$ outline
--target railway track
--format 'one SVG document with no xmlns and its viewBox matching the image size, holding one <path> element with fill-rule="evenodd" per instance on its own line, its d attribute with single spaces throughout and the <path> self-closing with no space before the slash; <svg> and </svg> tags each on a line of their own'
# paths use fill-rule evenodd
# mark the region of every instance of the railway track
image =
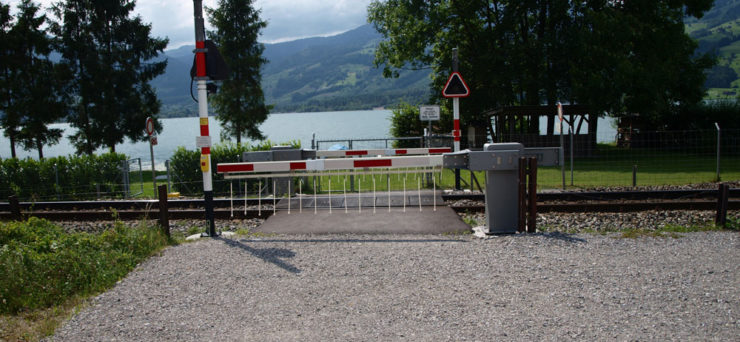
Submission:
<svg viewBox="0 0 740 342">
<path fill-rule="evenodd" d="M 717 190 L 664 190 L 660 191 L 577 192 L 545 192 L 537 194 L 537 211 L 542 213 L 547 212 L 627 212 L 657 210 L 717 210 Z M 100 201 L 19 202 L 19 209 L 22 216 L 34 216 L 56 221 L 86 221 L 109 220 L 115 216 L 123 220 L 136 220 L 144 217 L 156 219 L 159 213 L 157 200 L 107 200 Z M 241 206 L 240 209 L 230 210 L 232 199 L 214 199 L 214 210 L 215 218 L 221 220 L 229 219 L 268 218 L 272 213 L 271 207 L 258 211 L 256 207 L 259 203 L 259 199 L 247 199 L 247 212 L 243 210 L 244 198 L 234 198 L 233 202 L 234 206 Z M 177 199 L 167 201 L 170 219 L 203 219 L 203 199 Z M 455 212 L 480 212 L 485 210 L 483 194 L 465 193 L 463 194 L 445 194 L 441 197 Z M 740 210 L 740 189 L 731 189 L 729 195 L 728 210 Z M 0 220 L 9 220 L 14 217 L 9 202 L 0 202 Z M 262 205 L 271 205 L 270 200 L 262 199 Z"/>
</svg>

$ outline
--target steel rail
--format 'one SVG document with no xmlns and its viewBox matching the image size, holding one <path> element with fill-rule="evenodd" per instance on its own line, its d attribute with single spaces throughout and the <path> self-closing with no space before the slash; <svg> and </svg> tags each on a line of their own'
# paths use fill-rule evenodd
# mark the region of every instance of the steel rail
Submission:
<svg viewBox="0 0 740 342">
<path fill-rule="evenodd" d="M 709 198 L 716 198 L 718 191 L 715 189 L 703 189 L 701 190 L 667 190 L 645 191 L 616 191 L 596 192 L 592 191 L 586 192 L 538 192 L 537 197 L 538 201 L 546 202 L 563 201 L 600 201 L 623 200 L 674 199 Z M 480 193 L 465 193 L 463 194 L 444 194 L 442 199 L 449 200 L 484 200 L 484 195 Z M 740 188 L 730 189 L 730 198 L 740 198 Z"/>
<path fill-rule="evenodd" d="M 717 190 L 664 190 L 660 191 L 581 192 L 549 193 L 538 193 L 538 212 L 629 212 L 651 210 L 716 210 Z M 157 200 L 125 200 L 117 201 L 102 201 L 23 202 L 19 203 L 22 215 L 46 218 L 50 220 L 76 220 L 83 221 L 112 219 L 115 211 L 120 219 L 131 220 L 145 218 L 156 218 L 158 214 Z M 171 219 L 199 219 L 203 215 L 204 199 L 177 199 L 168 201 L 169 211 Z M 250 209 L 244 214 L 243 207 L 233 210 L 233 218 L 229 209 L 232 201 L 228 198 L 214 199 L 214 207 L 219 208 L 215 213 L 216 219 L 239 219 L 260 217 L 265 218 L 271 214 L 271 210 L 262 210 Z M 468 200 L 484 201 L 482 194 L 445 194 L 441 196 L 445 201 Z M 450 207 L 457 212 L 470 212 L 484 211 L 484 205 L 454 205 Z M 10 207 L 8 202 L 0 203 L 0 220 L 7 220 L 11 218 Z M 740 200 L 730 200 L 728 210 L 740 210 Z M 247 206 L 257 206 L 260 200 L 255 198 L 247 198 Z M 730 198 L 740 198 L 740 189 L 731 189 Z M 234 198 L 235 203 L 244 204 L 244 198 Z"/>
<path fill-rule="evenodd" d="M 695 200 L 691 201 L 661 201 L 639 202 L 595 202 L 573 203 L 537 203 L 537 213 L 549 213 L 553 212 L 568 213 L 591 212 L 610 212 L 614 213 L 625 212 L 634 212 L 656 210 L 704 210 L 713 211 L 717 209 L 717 201 Z M 460 213 L 465 212 L 485 212 L 485 205 L 461 205 L 459 206 L 449 206 L 455 211 Z M 733 210 L 740 210 L 740 201 L 734 200 L 728 201 L 728 209 Z"/>
</svg>

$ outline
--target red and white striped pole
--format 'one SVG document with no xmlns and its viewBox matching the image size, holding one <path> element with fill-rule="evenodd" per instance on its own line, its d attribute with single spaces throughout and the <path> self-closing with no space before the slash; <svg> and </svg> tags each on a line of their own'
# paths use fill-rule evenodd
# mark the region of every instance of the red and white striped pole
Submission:
<svg viewBox="0 0 740 342">
<path fill-rule="evenodd" d="M 453 126 L 454 152 L 460 151 L 460 134 L 461 136 L 460 127 L 459 99 L 460 97 L 453 97 Z M 452 66 L 453 72 L 458 72 L 458 48 L 453 48 L 452 53 Z M 455 168 L 454 172 L 455 184 L 455 190 L 461 190 L 460 179 L 460 169 Z"/>
<path fill-rule="evenodd" d="M 200 136 L 198 140 L 198 147 L 201 148 L 201 156 L 200 160 L 203 177 L 203 184 L 205 208 L 205 214 L 207 226 L 207 230 L 204 236 L 216 237 L 213 207 L 213 190 L 211 169 L 210 144 L 208 117 L 207 92 L 207 87 L 206 85 L 208 78 L 206 71 L 206 60 L 205 37 L 204 20 L 202 14 L 202 0 L 194 0 L 195 37 L 196 43 L 195 55 L 196 59 L 196 73 L 200 126 Z"/>
<path fill-rule="evenodd" d="M 460 151 L 460 138 L 461 134 L 460 127 L 459 99 L 457 96 L 453 100 L 453 123 L 454 151 L 456 152 Z"/>
</svg>

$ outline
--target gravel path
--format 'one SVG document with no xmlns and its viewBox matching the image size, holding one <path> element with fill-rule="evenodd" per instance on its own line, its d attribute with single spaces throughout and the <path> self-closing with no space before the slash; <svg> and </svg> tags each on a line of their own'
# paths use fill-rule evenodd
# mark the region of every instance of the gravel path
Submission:
<svg viewBox="0 0 740 342">
<path fill-rule="evenodd" d="M 283 236 L 258 239 L 210 239 L 173 247 L 142 264 L 116 287 L 94 299 L 91 305 L 58 330 L 52 341 L 161 341 L 256 340 L 260 341 L 391 340 L 590 340 L 736 340 L 740 333 L 740 235 L 734 232 L 686 233 L 682 238 L 655 238 L 623 239 L 593 234 L 568 235 L 560 233 L 506 236 L 483 240 L 469 236 L 354 236 Z"/>
</svg>

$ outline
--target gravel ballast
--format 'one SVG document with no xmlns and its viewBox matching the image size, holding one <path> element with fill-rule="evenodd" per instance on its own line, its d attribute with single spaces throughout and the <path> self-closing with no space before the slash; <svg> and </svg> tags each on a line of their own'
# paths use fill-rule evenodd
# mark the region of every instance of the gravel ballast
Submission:
<svg viewBox="0 0 740 342">
<path fill-rule="evenodd" d="M 90 305 L 57 330 L 54 341 L 210 341 L 235 341 L 416 340 L 420 341 L 463 340 L 736 340 L 740 333 L 740 235 L 736 232 L 683 233 L 681 238 L 652 238 L 624 239 L 615 235 L 546 233 L 478 239 L 471 236 L 407 235 L 298 235 L 256 238 L 208 239 L 172 247 L 145 262 L 112 289 L 95 298 Z"/>
</svg>

